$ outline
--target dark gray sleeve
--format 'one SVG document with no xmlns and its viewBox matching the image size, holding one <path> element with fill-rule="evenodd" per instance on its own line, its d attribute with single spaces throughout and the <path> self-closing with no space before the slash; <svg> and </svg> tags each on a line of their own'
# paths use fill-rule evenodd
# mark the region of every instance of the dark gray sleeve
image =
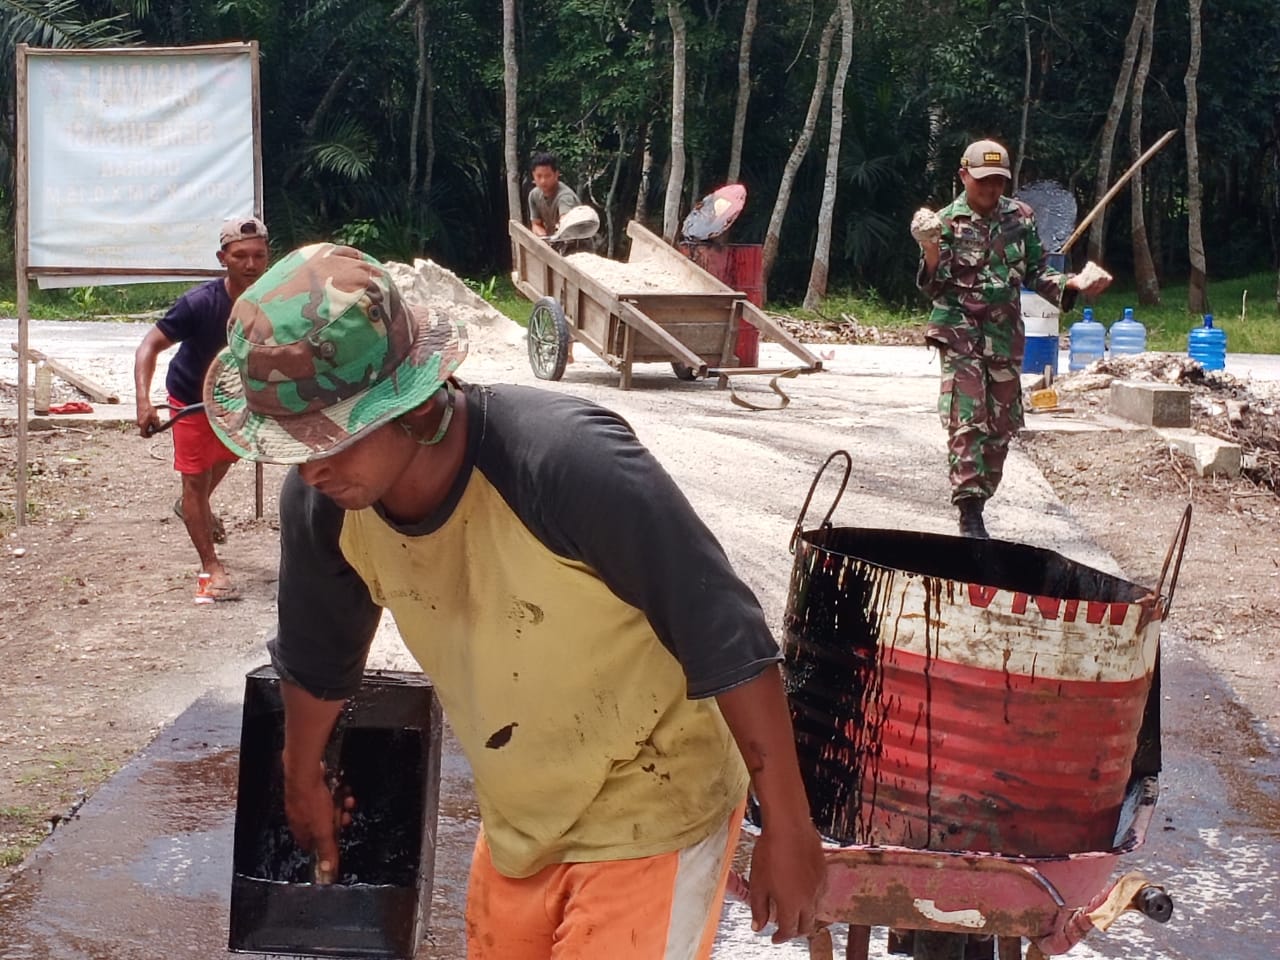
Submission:
<svg viewBox="0 0 1280 960">
<path fill-rule="evenodd" d="M 638 440 L 627 423 L 611 411 L 560 394 L 548 402 L 522 402 L 516 388 L 497 388 L 495 415 L 479 463 L 531 531 L 552 551 L 590 566 L 622 600 L 642 610 L 660 640 L 682 664 L 690 698 L 714 696 L 754 678 L 781 657 L 756 597 L 734 571 L 720 544 L 658 461 Z M 499 418 L 504 422 L 496 432 L 491 429 Z"/>
<path fill-rule="evenodd" d="M 349 697 L 359 688 L 367 655 L 382 612 L 372 600 L 368 588 L 342 554 L 338 543 L 345 512 L 321 493 L 304 484 L 295 468 L 288 473 L 280 494 L 281 554 L 279 568 L 278 633 L 268 646 L 272 662 L 280 676 L 324 700 Z"/>
</svg>

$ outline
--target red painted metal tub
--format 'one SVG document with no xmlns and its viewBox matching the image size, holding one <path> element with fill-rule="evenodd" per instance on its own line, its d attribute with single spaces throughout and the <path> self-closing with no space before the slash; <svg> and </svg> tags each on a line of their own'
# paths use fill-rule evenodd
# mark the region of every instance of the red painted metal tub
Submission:
<svg viewBox="0 0 1280 960">
<path fill-rule="evenodd" d="M 1028 937 L 1056 953 L 1084 934 L 1068 928 L 1112 892 L 1105 882 L 1117 856 L 1141 844 L 1155 799 L 1159 764 L 1158 633 L 1171 601 L 1189 522 L 1189 507 L 1156 589 L 1147 588 L 1044 550 L 1021 544 L 905 531 L 836 527 L 830 523 L 844 485 L 819 527 L 803 530 L 807 500 L 791 544 L 795 557 L 785 618 L 784 669 L 800 761 L 815 822 L 829 841 L 831 872 L 825 915 L 850 923 Z"/>
</svg>

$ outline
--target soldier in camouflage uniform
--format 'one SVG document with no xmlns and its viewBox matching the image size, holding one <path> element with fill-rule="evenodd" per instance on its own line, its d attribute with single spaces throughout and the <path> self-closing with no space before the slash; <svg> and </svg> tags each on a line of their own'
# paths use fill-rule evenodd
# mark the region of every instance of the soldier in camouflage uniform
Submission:
<svg viewBox="0 0 1280 960">
<path fill-rule="evenodd" d="M 290 253 L 241 296 L 233 309 L 227 347 L 212 366 L 203 392 L 212 425 L 223 441 L 243 458 L 297 464 L 282 486 L 278 632 L 269 647 L 285 707 L 284 809 L 295 838 L 316 853 L 316 881 L 359 881 L 340 871 L 335 821 L 358 814 L 337 803 L 323 770 L 324 748 L 345 699 L 357 690 L 382 609 L 392 610 L 398 633 L 431 680 L 471 767 L 482 823 L 472 862 L 466 911 L 470 960 L 549 960 L 553 956 L 646 960 L 706 960 L 710 955 L 749 783 L 766 825 L 755 846 L 750 893 L 756 929 L 774 919 L 776 941 L 810 933 L 826 867 L 801 780 L 774 641 L 758 603 L 671 479 L 618 415 L 565 394 L 516 386 L 462 384 L 452 376 L 467 352 L 464 327 L 402 300 L 383 266 L 352 248 L 319 243 Z"/>
<path fill-rule="evenodd" d="M 1098 293 L 1107 280 L 1086 287 L 1075 275 L 1065 275 L 1049 267 L 1030 206 L 1002 195 L 1010 175 L 1009 153 L 999 143 L 982 139 L 965 149 L 959 172 L 965 192 L 936 214 L 936 220 L 918 215 L 911 228 L 923 251 L 916 283 L 934 302 L 926 330 L 926 342 L 939 348 L 942 375 L 938 414 L 948 434 L 952 501 L 959 510 L 960 531 L 966 536 L 987 537 L 982 509 L 999 484 L 1010 441 L 1024 421 L 1020 377 L 1025 338 L 1019 293 L 1024 284 L 1054 305 L 1069 310 L 1079 292 Z"/>
</svg>

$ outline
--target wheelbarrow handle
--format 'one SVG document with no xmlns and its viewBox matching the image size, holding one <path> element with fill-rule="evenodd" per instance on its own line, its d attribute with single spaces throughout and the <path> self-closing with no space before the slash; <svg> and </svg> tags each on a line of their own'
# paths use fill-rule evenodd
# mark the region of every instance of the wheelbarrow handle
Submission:
<svg viewBox="0 0 1280 960">
<path fill-rule="evenodd" d="M 176 422 L 188 416 L 204 412 L 205 406 L 203 402 L 198 402 L 181 407 L 174 411 L 172 404 L 162 404 L 156 405 L 155 409 L 173 411 L 168 419 L 164 420 L 157 426 L 148 424 L 144 432 L 146 437 L 150 437 L 170 429 Z"/>
</svg>

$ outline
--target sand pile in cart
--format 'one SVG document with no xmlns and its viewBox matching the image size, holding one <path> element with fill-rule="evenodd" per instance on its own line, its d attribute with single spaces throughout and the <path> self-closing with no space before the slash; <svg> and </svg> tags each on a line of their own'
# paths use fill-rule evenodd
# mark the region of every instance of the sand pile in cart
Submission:
<svg viewBox="0 0 1280 960">
<path fill-rule="evenodd" d="M 636 263 L 616 261 L 594 254 L 584 252 L 571 254 L 565 257 L 568 262 L 610 290 L 616 292 L 664 291 L 669 292 L 679 291 L 688 283 L 683 277 L 665 268 L 662 264 L 651 261 Z"/>
<path fill-rule="evenodd" d="M 419 304 L 466 324 L 469 341 L 470 358 L 524 358 L 526 351 L 524 328 L 503 314 L 473 291 L 458 277 L 446 268 L 429 260 L 416 259 L 412 265 L 392 261 L 385 264 L 402 296 L 408 301 Z"/>
</svg>

